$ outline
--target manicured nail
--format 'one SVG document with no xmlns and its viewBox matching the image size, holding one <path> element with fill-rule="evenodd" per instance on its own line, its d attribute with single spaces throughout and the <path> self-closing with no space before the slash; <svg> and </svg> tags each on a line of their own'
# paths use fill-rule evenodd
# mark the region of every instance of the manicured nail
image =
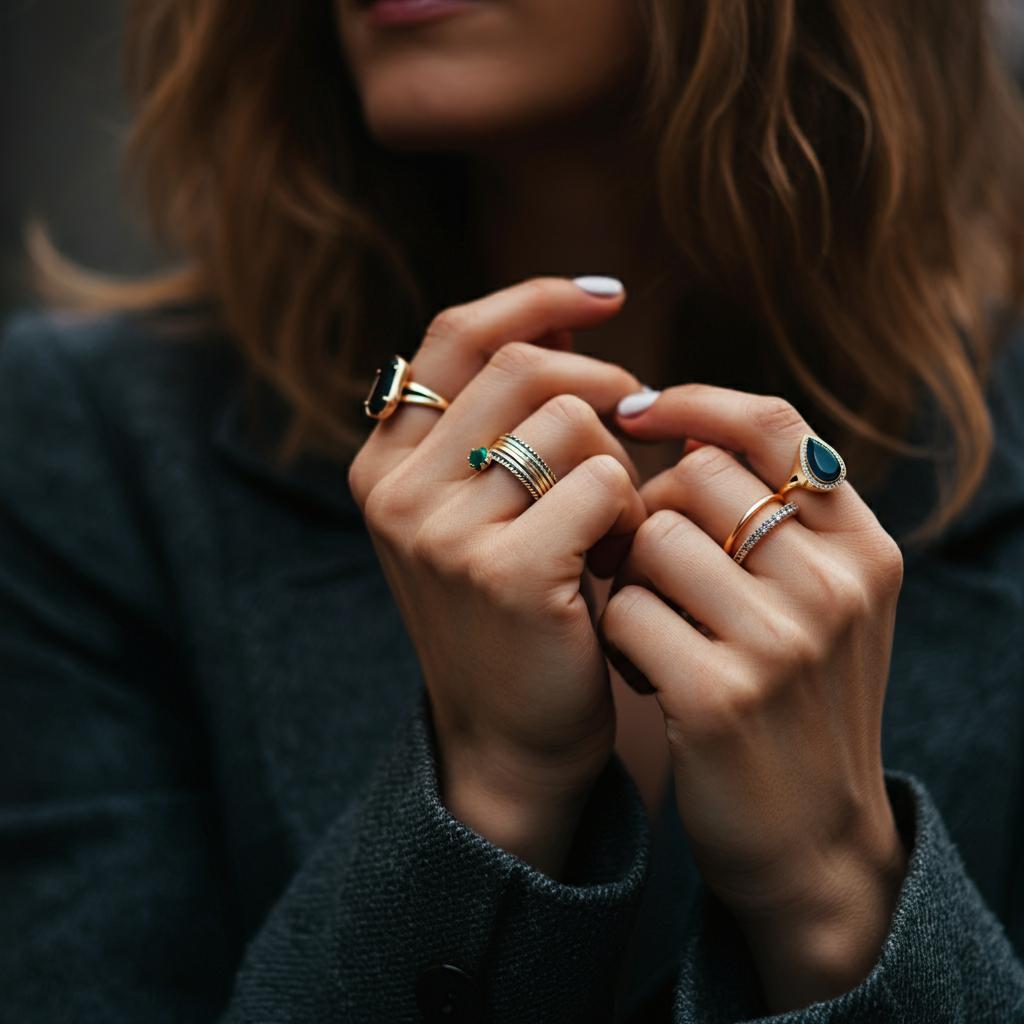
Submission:
<svg viewBox="0 0 1024 1024">
<path fill-rule="evenodd" d="M 626 396 L 618 402 L 617 411 L 621 417 L 630 417 L 635 416 L 650 408 L 661 394 L 660 390 L 650 388 L 645 385 L 643 390 Z"/>
<path fill-rule="evenodd" d="M 591 295 L 604 298 L 618 297 L 624 290 L 623 282 L 615 278 L 604 276 L 581 276 L 573 279 L 574 283 L 584 291 Z"/>
</svg>

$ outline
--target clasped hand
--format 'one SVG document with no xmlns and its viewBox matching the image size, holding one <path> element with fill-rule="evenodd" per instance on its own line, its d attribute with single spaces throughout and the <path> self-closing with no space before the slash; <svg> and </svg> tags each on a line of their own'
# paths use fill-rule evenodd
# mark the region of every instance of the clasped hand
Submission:
<svg viewBox="0 0 1024 1024">
<path fill-rule="evenodd" d="M 802 436 L 815 432 L 785 400 L 694 382 L 666 389 L 646 412 L 627 418 L 614 414 L 618 400 L 641 386 L 625 369 L 569 351 L 572 330 L 594 326 L 617 313 L 624 299 L 591 296 L 566 279 L 535 279 L 440 314 L 413 359 L 413 377 L 452 400 L 445 413 L 406 405 L 376 427 L 350 468 L 349 481 L 418 654 L 430 695 L 439 753 L 442 797 L 455 816 L 544 871 L 557 875 L 590 788 L 613 750 L 616 722 L 605 653 L 654 694 L 664 715 L 680 816 L 704 881 L 735 917 L 753 951 L 768 1002 L 779 1011 L 844 991 L 870 971 L 886 932 L 907 859 L 886 794 L 880 747 L 881 720 L 903 564 L 900 550 L 848 480 L 832 492 L 791 491 L 800 511 L 777 526 L 738 565 L 721 546 L 746 508 L 784 482 Z M 556 471 L 560 481 L 536 502 L 509 472 L 496 468 L 474 475 L 465 454 L 507 430 L 527 439 Z M 690 439 L 678 464 L 643 483 L 616 433 L 643 440 Z M 595 623 L 580 588 L 586 570 L 614 579 L 613 594 Z"/>
</svg>

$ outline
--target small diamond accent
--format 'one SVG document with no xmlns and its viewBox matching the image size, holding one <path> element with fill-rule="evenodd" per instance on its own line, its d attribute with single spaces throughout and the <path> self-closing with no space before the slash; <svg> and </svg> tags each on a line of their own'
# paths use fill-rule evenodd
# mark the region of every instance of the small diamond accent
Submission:
<svg viewBox="0 0 1024 1024">
<path fill-rule="evenodd" d="M 783 506 L 764 521 L 745 539 L 743 543 L 733 556 L 736 563 L 741 563 L 753 546 L 767 533 L 783 520 L 796 513 L 800 507 L 795 503 L 790 502 Z"/>
</svg>

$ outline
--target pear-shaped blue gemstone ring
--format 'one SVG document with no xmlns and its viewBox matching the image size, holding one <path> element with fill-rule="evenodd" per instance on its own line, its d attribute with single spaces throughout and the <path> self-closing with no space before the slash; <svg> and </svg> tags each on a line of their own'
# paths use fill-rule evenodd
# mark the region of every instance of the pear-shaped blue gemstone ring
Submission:
<svg viewBox="0 0 1024 1024">
<path fill-rule="evenodd" d="M 844 461 L 835 449 L 823 441 L 810 435 L 804 435 L 801 440 L 798 453 L 786 483 L 776 492 L 776 496 L 782 500 L 790 489 L 801 488 L 816 491 L 827 491 L 837 488 L 846 478 L 846 467 Z"/>
</svg>

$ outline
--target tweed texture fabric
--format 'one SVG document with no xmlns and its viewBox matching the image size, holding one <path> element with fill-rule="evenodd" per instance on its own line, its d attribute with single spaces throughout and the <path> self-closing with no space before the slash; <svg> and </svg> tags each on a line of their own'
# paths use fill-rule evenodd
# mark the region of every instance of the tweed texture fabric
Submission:
<svg viewBox="0 0 1024 1024">
<path fill-rule="evenodd" d="M 935 543 L 906 553 L 883 732 L 889 795 L 912 856 L 883 950 L 868 978 L 846 994 L 800 1011 L 769 1018 L 743 938 L 694 870 L 670 792 L 653 827 L 626 768 L 614 755 L 591 793 L 562 881 L 553 880 L 454 820 L 440 801 L 430 703 L 415 656 L 340 467 L 309 457 L 283 467 L 268 456 L 264 435 L 281 411 L 244 382 L 238 357 L 220 337 L 176 338 L 136 314 L 77 320 L 27 312 L 7 323 L 0 354 L 0 1021 L 275 1022 L 473 1020 L 492 1022 L 735 1024 L 739 1022 L 1002 1022 L 1024 1019 L 1024 330 L 1001 354 L 989 395 L 998 444 L 985 484 L 969 510 Z M 933 481 L 916 465 L 899 466 L 874 509 L 897 540 L 934 498 Z M 421 980 L 444 964 L 456 969 L 450 1006 L 423 992 Z M 269 415 L 250 418 L 254 393 Z"/>
</svg>

